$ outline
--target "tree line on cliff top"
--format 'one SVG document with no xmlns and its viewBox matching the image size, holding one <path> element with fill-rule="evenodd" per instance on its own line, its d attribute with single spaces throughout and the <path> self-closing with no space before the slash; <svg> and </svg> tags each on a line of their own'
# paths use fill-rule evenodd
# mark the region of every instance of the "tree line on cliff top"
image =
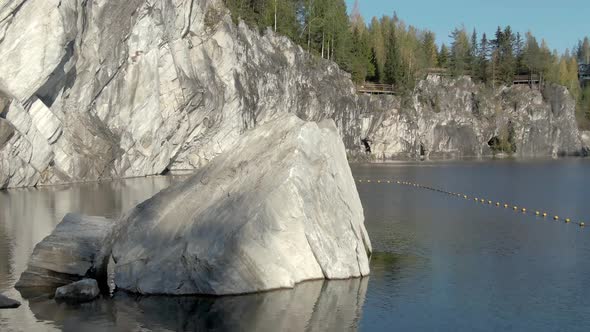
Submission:
<svg viewBox="0 0 590 332">
<path fill-rule="evenodd" d="M 590 117 L 590 85 L 583 89 L 578 81 L 578 63 L 590 64 L 590 42 L 587 36 L 570 51 L 560 54 L 556 50 L 552 51 L 544 40 L 539 41 L 530 31 L 524 34 L 513 31 L 510 26 L 500 27 L 491 35 L 480 34 L 476 31 L 468 32 L 463 26 L 451 32 L 451 44 L 438 46 L 433 32 L 407 24 L 396 15 L 375 17 L 366 25 L 356 5 L 349 16 L 344 0 L 223 0 L 235 19 L 241 19 L 251 26 L 261 29 L 269 28 L 288 37 L 315 55 L 335 62 L 344 70 L 350 73 L 355 83 L 369 82 L 391 84 L 399 91 L 408 91 L 428 73 L 434 71 L 446 73 L 453 76 L 469 75 L 476 81 L 493 85 L 512 84 L 515 75 L 533 75 L 545 82 L 557 83 L 567 87 L 578 102 L 578 118 L 583 126 L 588 126 Z"/>
</svg>

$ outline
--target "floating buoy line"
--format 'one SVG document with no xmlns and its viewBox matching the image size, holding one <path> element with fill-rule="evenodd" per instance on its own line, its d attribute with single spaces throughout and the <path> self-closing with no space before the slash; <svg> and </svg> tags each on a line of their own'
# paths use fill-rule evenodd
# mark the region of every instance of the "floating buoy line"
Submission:
<svg viewBox="0 0 590 332">
<path fill-rule="evenodd" d="M 361 179 L 356 182 L 363 184 L 363 183 L 370 184 L 390 184 L 414 187 L 428 190 L 445 194 L 465 200 L 471 200 L 479 204 L 484 204 L 501 208 L 508 209 L 512 206 L 512 210 L 518 213 L 546 219 L 551 215 L 547 212 L 538 210 L 528 210 L 527 208 L 519 206 L 486 199 L 479 197 L 474 197 L 466 194 L 446 191 L 442 189 L 432 187 L 406 181 L 394 180 L 365 180 Z M 573 221 L 569 218 L 562 219 L 559 215 L 554 215 L 552 219 L 556 221 L 563 220 L 566 224 L 569 223 L 577 225 L 581 227 L 585 227 L 585 222 L 581 221 Z"/>
</svg>

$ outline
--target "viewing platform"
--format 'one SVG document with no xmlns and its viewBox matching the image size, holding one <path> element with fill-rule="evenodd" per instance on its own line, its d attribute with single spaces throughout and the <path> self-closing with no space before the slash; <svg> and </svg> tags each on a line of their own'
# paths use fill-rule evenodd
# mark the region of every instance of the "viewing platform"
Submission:
<svg viewBox="0 0 590 332">
<path fill-rule="evenodd" d="M 358 93 L 375 94 L 385 94 L 394 95 L 396 94 L 396 90 L 394 86 L 395 85 L 386 84 L 366 83 L 362 83 L 364 84 L 357 85 L 356 88 Z"/>
<path fill-rule="evenodd" d="M 527 74 L 523 75 L 515 75 L 513 81 L 513 85 L 518 85 L 525 84 L 530 86 L 535 85 L 539 85 L 541 82 L 540 76 L 537 74 Z"/>
</svg>

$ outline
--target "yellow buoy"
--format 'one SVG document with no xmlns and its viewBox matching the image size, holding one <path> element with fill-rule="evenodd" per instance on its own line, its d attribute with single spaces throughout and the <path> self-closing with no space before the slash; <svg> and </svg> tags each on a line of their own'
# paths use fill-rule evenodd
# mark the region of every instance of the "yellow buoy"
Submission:
<svg viewBox="0 0 590 332">
<path fill-rule="evenodd" d="M 534 213 L 538 216 L 541 214 L 539 213 L 541 212 L 537 211 Z"/>
<path fill-rule="evenodd" d="M 523 213 L 527 211 L 527 209 L 526 208 L 522 208 L 522 211 Z"/>
<path fill-rule="evenodd" d="M 497 201 L 496 206 L 500 206 L 500 203 L 498 202 Z"/>
<path fill-rule="evenodd" d="M 387 183 L 390 184 L 392 182 L 388 180 Z"/>
<path fill-rule="evenodd" d="M 518 210 L 518 207 L 516 206 L 513 207 L 514 210 Z"/>
<path fill-rule="evenodd" d="M 475 201 L 478 201 L 478 198 L 474 198 Z"/>
<path fill-rule="evenodd" d="M 580 227 L 584 227 L 585 225 L 585 223 L 583 222 L 581 222 L 579 223 Z"/>
<path fill-rule="evenodd" d="M 504 204 L 504 207 L 507 208 L 508 208 L 508 204 Z"/>
<path fill-rule="evenodd" d="M 378 180 L 377 183 L 381 183 L 381 180 Z"/>
<path fill-rule="evenodd" d="M 466 195 L 464 195 L 464 199 L 468 199 L 468 196 Z"/>
<path fill-rule="evenodd" d="M 559 220 L 559 216 L 554 216 L 554 220 Z"/>
<path fill-rule="evenodd" d="M 544 216 L 542 217 L 546 217 L 549 215 L 546 213 L 541 214 Z"/>
<path fill-rule="evenodd" d="M 480 200 L 482 204 L 483 203 L 486 201 L 483 199 Z"/>
<path fill-rule="evenodd" d="M 490 201 L 489 199 L 488 204 L 490 204 L 491 206 L 492 202 L 491 199 Z"/>
<path fill-rule="evenodd" d="M 371 180 L 367 180 L 368 183 L 371 183 Z"/>
<path fill-rule="evenodd" d="M 566 218 L 565 221 L 565 223 L 569 223 L 571 220 L 568 218 Z"/>
</svg>

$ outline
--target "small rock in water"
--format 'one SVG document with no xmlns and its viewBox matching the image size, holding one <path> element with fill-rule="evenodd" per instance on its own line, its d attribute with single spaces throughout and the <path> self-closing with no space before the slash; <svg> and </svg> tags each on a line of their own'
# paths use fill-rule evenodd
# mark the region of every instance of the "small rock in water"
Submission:
<svg viewBox="0 0 590 332">
<path fill-rule="evenodd" d="M 22 274 L 16 285 L 17 289 L 36 287 L 43 287 L 56 288 L 82 279 L 88 276 L 95 278 L 100 278 L 100 274 L 105 271 L 104 260 L 99 254 L 105 238 L 114 224 L 112 220 L 101 217 L 92 217 L 69 213 L 65 216 L 52 233 L 36 245 L 28 263 L 27 269 Z"/>
<path fill-rule="evenodd" d="M 0 309 L 9 309 L 18 308 L 21 304 L 21 303 L 15 300 L 9 298 L 1 294 L 0 295 Z"/>
<path fill-rule="evenodd" d="M 85 302 L 94 300 L 100 293 L 97 281 L 93 279 L 84 279 L 65 286 L 60 287 L 56 289 L 55 296 L 55 300 L 62 300 L 76 302 Z"/>
</svg>

